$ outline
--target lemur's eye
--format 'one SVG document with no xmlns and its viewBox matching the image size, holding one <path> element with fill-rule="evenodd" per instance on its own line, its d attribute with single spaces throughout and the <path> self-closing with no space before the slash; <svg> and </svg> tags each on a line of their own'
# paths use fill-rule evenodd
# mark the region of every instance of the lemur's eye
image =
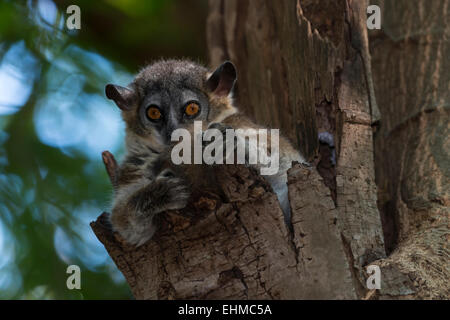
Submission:
<svg viewBox="0 0 450 320">
<path fill-rule="evenodd" d="M 161 113 L 159 109 L 155 106 L 149 106 L 146 112 L 147 116 L 150 120 L 159 120 L 161 117 Z"/>
<path fill-rule="evenodd" d="M 188 116 L 193 116 L 197 114 L 199 112 L 200 108 L 198 104 L 194 102 L 190 102 L 185 108 L 185 114 Z"/>
</svg>

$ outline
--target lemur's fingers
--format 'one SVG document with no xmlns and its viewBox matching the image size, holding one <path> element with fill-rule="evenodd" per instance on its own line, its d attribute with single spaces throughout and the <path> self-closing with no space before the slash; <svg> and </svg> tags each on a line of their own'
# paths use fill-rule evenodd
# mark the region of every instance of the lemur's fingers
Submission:
<svg viewBox="0 0 450 320">
<path fill-rule="evenodd" d="M 226 129 L 234 129 L 231 126 L 227 125 L 228 124 L 214 122 L 208 125 L 208 129 L 212 128 L 220 130 L 223 133 L 221 134 L 226 134 Z"/>
<path fill-rule="evenodd" d="M 112 185 L 115 186 L 117 180 L 119 168 L 117 163 L 113 155 L 109 151 L 105 151 L 103 152 L 102 153 L 102 159 L 105 166 L 105 168 L 110 179 Z"/>
</svg>

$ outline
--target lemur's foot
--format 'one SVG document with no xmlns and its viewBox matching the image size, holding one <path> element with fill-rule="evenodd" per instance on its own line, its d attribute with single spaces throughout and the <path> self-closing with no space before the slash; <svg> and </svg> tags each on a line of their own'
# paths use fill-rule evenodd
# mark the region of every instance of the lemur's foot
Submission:
<svg viewBox="0 0 450 320">
<path fill-rule="evenodd" d="M 331 153 L 330 157 L 330 161 L 334 167 L 336 164 L 336 154 L 335 147 L 334 138 L 332 134 L 328 132 L 322 132 L 318 134 L 318 136 L 319 142 L 323 145 L 325 145 L 329 147 Z"/>
<path fill-rule="evenodd" d="M 171 176 L 167 177 L 165 172 L 164 176 L 158 176 L 154 182 L 153 182 L 144 189 L 136 194 L 131 200 L 137 210 L 152 219 L 155 214 L 168 210 L 176 210 L 184 208 L 187 204 L 190 197 L 190 191 L 186 182 L 182 179 Z"/>
</svg>

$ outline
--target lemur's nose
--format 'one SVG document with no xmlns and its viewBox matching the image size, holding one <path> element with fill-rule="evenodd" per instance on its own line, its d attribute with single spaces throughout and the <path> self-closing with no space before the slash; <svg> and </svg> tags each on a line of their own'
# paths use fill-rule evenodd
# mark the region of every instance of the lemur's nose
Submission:
<svg viewBox="0 0 450 320">
<path fill-rule="evenodd" d="M 169 145 L 171 141 L 171 137 L 173 130 L 167 130 L 164 136 L 164 141 L 165 139 L 164 143 L 168 145 L 168 143 Z"/>
<path fill-rule="evenodd" d="M 173 119 L 169 118 L 166 124 L 165 137 L 166 143 L 170 143 L 171 142 L 171 138 L 173 131 L 177 128 L 177 124 Z"/>
</svg>

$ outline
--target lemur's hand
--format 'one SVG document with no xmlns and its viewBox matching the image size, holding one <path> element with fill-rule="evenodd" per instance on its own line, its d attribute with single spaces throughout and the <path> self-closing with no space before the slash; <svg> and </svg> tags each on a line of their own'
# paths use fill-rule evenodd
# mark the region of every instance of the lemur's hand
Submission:
<svg viewBox="0 0 450 320">
<path fill-rule="evenodd" d="M 233 129 L 232 127 L 226 124 L 222 123 L 211 123 L 208 127 L 208 129 L 215 129 L 219 130 L 222 136 L 222 144 L 220 147 L 222 151 L 223 149 L 223 161 L 224 165 L 226 163 L 227 155 L 231 152 L 235 150 L 236 146 L 236 138 L 233 138 L 232 145 L 232 149 L 228 148 L 227 150 L 226 145 L 227 145 L 226 136 L 226 130 L 229 129 Z M 218 143 L 213 138 L 209 139 L 212 141 L 208 141 L 206 140 L 204 135 L 203 142 L 203 149 L 204 149 L 208 146 L 214 143 L 214 144 Z"/>
<path fill-rule="evenodd" d="M 153 205 L 161 209 L 157 211 L 176 210 L 183 209 L 187 205 L 190 195 L 190 190 L 187 182 L 183 179 L 164 173 L 165 175 L 162 177 L 158 177 L 155 182 L 151 184 L 150 188 L 151 198 L 153 202 Z"/>
<path fill-rule="evenodd" d="M 224 136 L 226 133 L 226 129 L 233 129 L 232 127 L 228 125 L 223 123 L 215 122 L 216 123 L 211 123 L 208 127 L 208 129 L 218 129 Z"/>
<path fill-rule="evenodd" d="M 208 129 L 215 129 L 219 130 L 222 135 L 223 142 L 225 145 L 226 139 L 226 130 L 229 129 L 233 129 L 232 127 L 223 123 L 211 123 L 208 127 Z M 205 147 L 215 141 L 214 139 L 211 139 L 211 141 L 207 141 L 207 139 L 205 139 L 205 134 L 204 132 L 203 141 L 203 147 Z"/>
</svg>

